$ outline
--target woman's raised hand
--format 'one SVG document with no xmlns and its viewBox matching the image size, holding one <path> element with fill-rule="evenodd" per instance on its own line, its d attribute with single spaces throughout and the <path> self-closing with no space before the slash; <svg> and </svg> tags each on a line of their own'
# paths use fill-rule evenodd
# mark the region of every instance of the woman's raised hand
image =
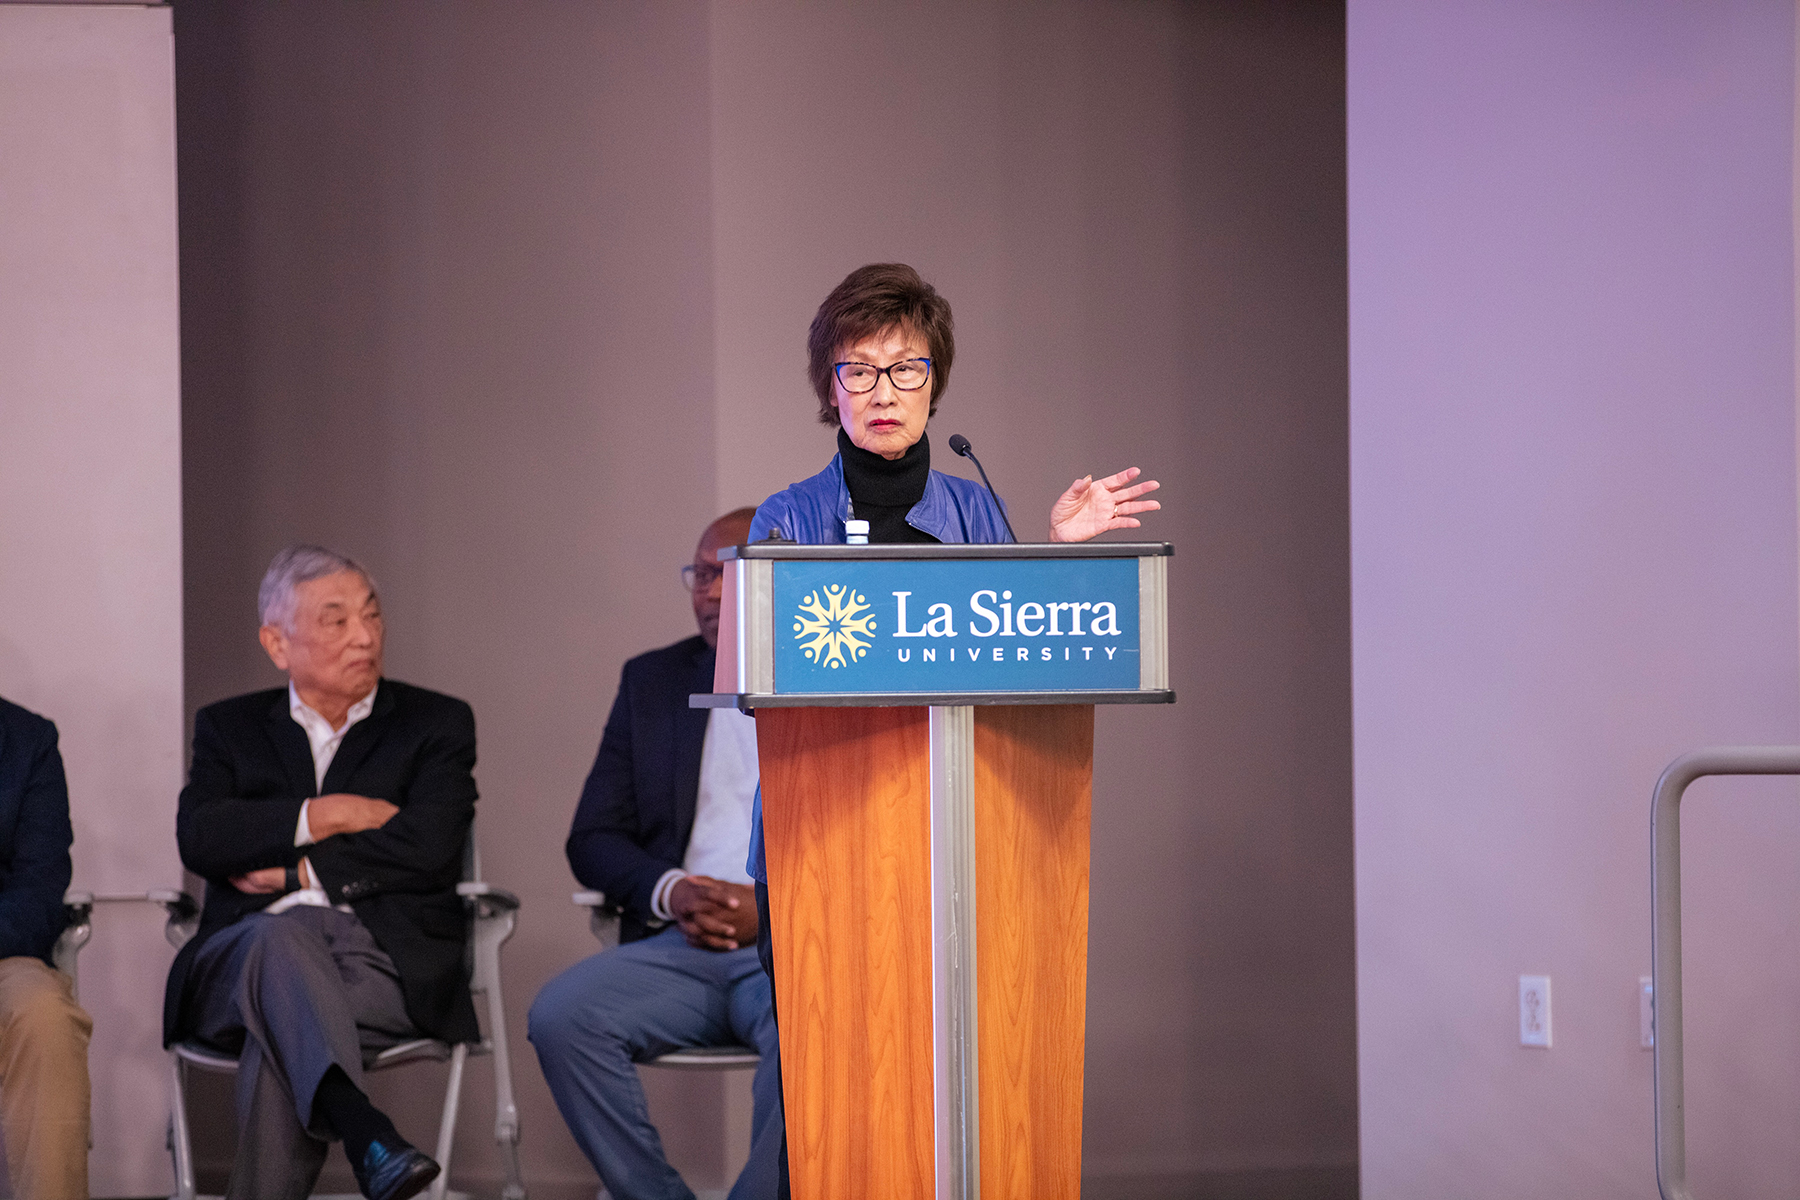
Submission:
<svg viewBox="0 0 1800 1200">
<path fill-rule="evenodd" d="M 1138 528 L 1141 523 L 1133 514 L 1161 509 L 1158 501 L 1137 499 L 1161 486 L 1153 480 L 1132 484 L 1141 473 L 1138 467 L 1132 467 L 1096 481 L 1091 475 L 1075 480 L 1053 505 L 1050 517 L 1050 541 L 1055 542 L 1084 542 L 1110 530 Z"/>
</svg>

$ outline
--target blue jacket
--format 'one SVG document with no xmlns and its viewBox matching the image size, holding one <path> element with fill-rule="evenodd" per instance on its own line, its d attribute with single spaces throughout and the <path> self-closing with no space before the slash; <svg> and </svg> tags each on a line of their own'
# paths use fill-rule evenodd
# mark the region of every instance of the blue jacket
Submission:
<svg viewBox="0 0 1800 1200">
<path fill-rule="evenodd" d="M 750 542 L 762 540 L 776 527 L 786 539 L 805 544 L 845 544 L 844 522 L 848 518 L 850 499 L 844 480 L 840 455 L 835 455 L 823 471 L 768 498 L 757 510 L 751 525 Z M 907 523 L 944 543 L 1011 543 L 1001 509 L 986 488 L 977 482 L 931 470 L 922 499 L 908 512 Z M 761 820 L 760 786 L 755 794 L 747 871 L 758 882 L 767 883 Z"/>
<path fill-rule="evenodd" d="M 66 923 L 63 901 L 71 880 L 72 833 L 67 786 L 54 723 L 0 698 L 0 957 L 34 957 L 47 961 Z"/>
<path fill-rule="evenodd" d="M 751 525 L 750 541 L 761 541 L 777 526 L 785 539 L 805 544 L 845 544 L 844 522 L 849 516 L 850 500 L 839 455 L 835 455 L 823 471 L 767 498 L 759 507 Z M 977 482 L 931 470 L 922 499 L 908 512 L 907 523 L 944 543 L 1011 543 L 1002 513 L 985 487 Z"/>
</svg>

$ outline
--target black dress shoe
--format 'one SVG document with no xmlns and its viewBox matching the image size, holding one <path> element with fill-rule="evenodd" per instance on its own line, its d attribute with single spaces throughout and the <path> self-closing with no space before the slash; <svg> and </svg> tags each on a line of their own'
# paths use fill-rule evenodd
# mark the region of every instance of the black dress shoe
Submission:
<svg viewBox="0 0 1800 1200">
<path fill-rule="evenodd" d="M 360 1164 L 353 1164 L 355 1176 L 362 1194 L 370 1200 L 407 1200 L 427 1188 L 440 1173 L 439 1164 L 416 1148 L 403 1142 L 390 1146 L 376 1140 L 371 1142 Z"/>
</svg>

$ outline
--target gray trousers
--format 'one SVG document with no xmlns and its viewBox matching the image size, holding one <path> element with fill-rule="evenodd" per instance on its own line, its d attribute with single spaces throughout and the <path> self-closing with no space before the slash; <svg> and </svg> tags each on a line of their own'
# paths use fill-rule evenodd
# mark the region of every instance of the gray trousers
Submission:
<svg viewBox="0 0 1800 1200">
<path fill-rule="evenodd" d="M 364 1064 L 385 1048 L 419 1036 L 406 1015 L 395 965 L 356 916 L 321 907 L 298 907 L 274 916 L 254 913 L 207 939 L 195 957 L 190 978 L 190 1017 L 200 1042 L 240 1057 L 236 1083 L 237 1148 L 227 1193 L 229 1200 L 304 1200 L 322 1169 L 333 1133 L 313 1120 L 314 1092 L 334 1064 L 361 1088 Z"/>
</svg>

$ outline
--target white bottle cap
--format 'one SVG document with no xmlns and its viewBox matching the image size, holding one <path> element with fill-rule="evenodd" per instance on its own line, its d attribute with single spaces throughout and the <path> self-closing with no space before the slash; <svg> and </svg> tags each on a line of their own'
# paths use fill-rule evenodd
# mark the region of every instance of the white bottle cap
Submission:
<svg viewBox="0 0 1800 1200">
<path fill-rule="evenodd" d="M 866 545 L 869 541 L 870 521 L 852 519 L 845 522 L 846 539 L 848 544 L 857 545 Z"/>
</svg>

